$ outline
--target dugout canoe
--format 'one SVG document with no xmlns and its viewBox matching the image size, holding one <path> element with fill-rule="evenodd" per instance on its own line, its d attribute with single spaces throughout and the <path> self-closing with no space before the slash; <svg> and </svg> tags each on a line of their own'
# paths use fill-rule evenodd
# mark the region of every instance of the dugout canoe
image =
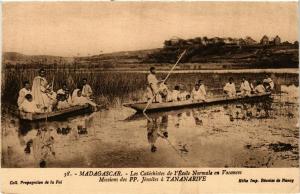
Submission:
<svg viewBox="0 0 300 194">
<path fill-rule="evenodd" d="M 19 117 L 21 120 L 25 120 L 32 121 L 49 119 L 60 118 L 65 118 L 69 116 L 83 114 L 89 113 L 94 111 L 94 108 L 91 106 L 87 104 L 86 105 L 82 105 L 72 106 L 72 107 L 61 110 L 58 110 L 47 113 L 27 113 L 20 111 L 19 113 Z"/>
<path fill-rule="evenodd" d="M 205 102 L 203 101 L 190 101 L 192 100 L 173 102 L 153 103 L 151 103 L 148 107 L 146 112 L 164 111 L 167 110 L 178 109 L 188 107 L 204 106 L 209 105 L 220 103 L 228 103 L 238 101 L 261 101 L 261 100 L 270 98 L 271 94 L 272 93 L 265 93 L 263 94 L 252 94 L 248 96 L 224 97 L 226 96 L 217 97 L 209 99 L 208 98 Z M 138 112 L 142 112 L 145 108 L 147 104 L 147 102 L 139 102 L 137 103 L 129 103 L 123 104 L 123 106 L 128 107 L 134 109 Z"/>
</svg>

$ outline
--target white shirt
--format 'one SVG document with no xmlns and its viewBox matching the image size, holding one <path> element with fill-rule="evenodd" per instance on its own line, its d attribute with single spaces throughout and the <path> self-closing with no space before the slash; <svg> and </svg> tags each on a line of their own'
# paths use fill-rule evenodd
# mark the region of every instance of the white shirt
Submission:
<svg viewBox="0 0 300 194">
<path fill-rule="evenodd" d="M 33 101 L 29 102 L 26 98 L 21 105 L 20 104 L 19 110 L 27 113 L 35 113 L 40 112 L 38 108 L 37 107 L 36 103 Z"/>
<path fill-rule="evenodd" d="M 179 98 L 180 91 L 176 90 L 173 90 L 172 93 L 172 101 L 178 101 L 178 96 Z"/>
<path fill-rule="evenodd" d="M 206 93 L 204 85 L 201 85 L 197 91 L 195 88 L 192 90 L 192 99 L 195 100 L 205 100 Z"/>
<path fill-rule="evenodd" d="M 274 87 L 274 83 L 272 79 L 270 78 L 265 79 L 263 81 L 264 83 L 268 83 L 270 85 L 270 89 L 273 89 Z"/>
<path fill-rule="evenodd" d="M 82 105 L 87 104 L 87 100 L 88 101 L 86 97 L 80 96 L 81 97 L 76 96 L 73 100 L 73 105 Z"/>
<path fill-rule="evenodd" d="M 66 100 L 64 101 L 58 101 L 57 108 L 59 110 L 67 108 L 69 108 L 71 106 Z"/>
<path fill-rule="evenodd" d="M 162 83 L 161 83 L 159 87 L 160 92 L 161 91 L 165 91 L 163 90 L 169 91 L 169 90 L 166 84 Z"/>
<path fill-rule="evenodd" d="M 63 89 L 59 89 L 57 92 L 57 94 L 61 94 L 65 95 L 65 91 Z"/>
<path fill-rule="evenodd" d="M 93 93 L 90 85 L 89 84 L 85 84 L 82 89 L 82 94 L 83 96 L 90 97 L 92 94 Z"/>
<path fill-rule="evenodd" d="M 18 106 L 20 107 L 24 100 L 25 100 L 25 96 L 28 94 L 31 94 L 31 90 L 27 90 L 26 88 L 22 88 L 19 92 L 19 96 L 17 102 Z"/>
<path fill-rule="evenodd" d="M 189 95 L 190 94 L 186 91 L 184 91 L 180 93 L 179 96 L 180 100 L 183 101 L 188 99 L 186 98 L 188 94 Z"/>
<path fill-rule="evenodd" d="M 251 89 L 248 81 L 246 79 L 245 81 L 241 83 L 241 85 L 240 89 L 242 93 L 250 93 Z"/>
<path fill-rule="evenodd" d="M 233 83 L 230 84 L 229 81 L 224 87 L 223 89 L 229 96 L 230 97 L 235 96 L 233 95 L 237 95 L 236 94 L 235 84 Z"/>
<path fill-rule="evenodd" d="M 73 100 L 73 105 L 82 105 L 89 104 L 93 106 L 97 106 L 95 103 L 83 96 L 78 97 L 77 95 Z"/>
<path fill-rule="evenodd" d="M 147 78 L 148 84 L 151 85 L 151 84 L 156 85 L 158 84 L 158 81 L 155 75 L 151 73 L 147 76 Z"/>
<path fill-rule="evenodd" d="M 258 93 L 265 93 L 265 89 L 263 85 L 261 84 L 257 85 L 255 88 L 255 92 Z"/>
<path fill-rule="evenodd" d="M 205 97 L 206 95 L 206 90 L 204 85 L 202 83 L 199 88 L 199 89 L 202 93 Z"/>
</svg>

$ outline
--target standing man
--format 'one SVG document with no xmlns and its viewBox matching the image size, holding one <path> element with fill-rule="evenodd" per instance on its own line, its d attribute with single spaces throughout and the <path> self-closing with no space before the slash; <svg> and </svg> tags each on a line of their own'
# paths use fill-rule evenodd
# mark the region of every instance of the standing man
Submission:
<svg viewBox="0 0 300 194">
<path fill-rule="evenodd" d="M 32 91 L 33 101 L 38 105 L 36 106 L 40 109 L 47 110 L 51 107 L 51 103 L 49 98 L 48 95 L 49 94 L 52 92 L 51 87 L 51 85 L 48 85 L 48 83 L 45 77 L 46 72 L 45 71 L 43 68 L 39 70 L 39 75 L 34 78 L 32 86 Z"/>
<path fill-rule="evenodd" d="M 155 96 L 154 101 L 158 101 L 159 102 L 161 101 L 161 97 L 159 93 L 160 92 L 159 87 L 161 81 L 158 81 L 155 74 L 156 74 L 156 72 L 155 67 L 151 67 L 150 69 L 150 73 L 147 77 L 147 80 L 149 85 L 152 92 L 152 95 Z"/>
<path fill-rule="evenodd" d="M 89 99 L 90 99 L 90 97 L 93 93 L 93 92 L 90 85 L 87 83 L 87 79 L 85 78 L 83 78 L 82 82 L 83 80 L 82 95 L 83 96 Z"/>
<path fill-rule="evenodd" d="M 27 94 L 31 94 L 31 89 L 29 81 L 24 81 L 23 84 L 24 87 L 19 91 L 19 94 L 17 102 L 18 106 L 19 108 L 24 101 L 25 99 L 25 97 Z"/>
</svg>

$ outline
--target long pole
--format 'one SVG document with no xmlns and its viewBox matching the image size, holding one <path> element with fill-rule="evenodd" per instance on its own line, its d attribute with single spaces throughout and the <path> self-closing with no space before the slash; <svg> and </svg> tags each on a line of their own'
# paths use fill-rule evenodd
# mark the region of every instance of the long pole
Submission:
<svg viewBox="0 0 300 194">
<path fill-rule="evenodd" d="M 183 56 L 186 52 L 186 50 L 184 50 L 179 57 L 177 61 L 173 66 L 169 72 L 166 77 L 163 81 L 162 84 L 166 83 L 165 82 L 168 78 L 179 62 Z M 143 113 L 145 113 L 147 109 L 152 102 L 156 95 L 155 93 L 153 96 L 148 102 L 144 110 L 143 109 Z"/>
</svg>

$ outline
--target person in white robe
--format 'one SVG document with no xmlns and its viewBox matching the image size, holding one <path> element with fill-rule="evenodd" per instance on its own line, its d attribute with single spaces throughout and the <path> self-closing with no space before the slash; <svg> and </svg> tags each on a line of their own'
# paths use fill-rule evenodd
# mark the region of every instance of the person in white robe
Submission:
<svg viewBox="0 0 300 194">
<path fill-rule="evenodd" d="M 180 88 L 177 84 L 172 92 L 172 101 L 175 102 L 180 100 Z"/>
<path fill-rule="evenodd" d="M 273 80 L 270 78 L 268 74 L 267 73 L 265 80 L 264 78 L 263 83 L 267 85 L 266 88 L 266 90 L 271 91 L 273 90 L 275 85 L 274 84 Z"/>
<path fill-rule="evenodd" d="M 21 105 L 20 104 L 19 110 L 26 113 L 41 113 L 42 111 L 38 108 L 36 103 L 33 99 L 32 95 L 31 94 L 27 94 L 26 96 L 25 94 L 25 98 Z"/>
<path fill-rule="evenodd" d="M 203 95 L 206 97 L 207 93 L 206 92 L 205 85 L 204 85 L 202 80 L 199 80 L 198 83 L 200 87 L 199 88 Z"/>
<path fill-rule="evenodd" d="M 145 96 L 146 101 L 148 101 L 152 98 L 153 94 L 152 96 L 152 91 L 150 87 L 151 86 L 147 86 Z"/>
<path fill-rule="evenodd" d="M 244 76 L 242 79 L 242 80 L 241 84 L 240 89 L 242 95 L 250 95 L 251 92 L 251 88 L 249 83 L 245 78 Z"/>
<path fill-rule="evenodd" d="M 18 101 L 17 99 L 17 101 L 18 106 L 19 108 L 25 99 L 25 97 L 27 94 L 31 94 L 31 87 L 29 81 L 24 81 L 23 85 L 25 86 L 19 91 Z"/>
<path fill-rule="evenodd" d="M 229 79 L 229 82 L 227 83 L 226 84 L 223 89 L 223 90 L 228 96 L 229 97 L 234 97 L 236 94 L 236 90 L 234 82 L 233 84 L 233 79 L 231 76 Z"/>
<path fill-rule="evenodd" d="M 167 83 L 162 83 L 159 85 L 159 89 L 161 97 L 163 102 L 168 102 L 172 101 L 171 92 L 169 89 L 167 85 Z"/>
<path fill-rule="evenodd" d="M 93 93 L 91 86 L 87 83 L 87 79 L 85 77 L 82 81 L 83 85 L 82 90 L 82 95 L 83 97 L 87 97 L 89 100 L 92 95 Z"/>
<path fill-rule="evenodd" d="M 39 76 L 36 76 L 33 81 L 32 88 L 32 93 L 33 99 L 36 103 L 38 108 L 42 110 L 49 111 L 50 111 L 51 107 L 51 100 L 49 96 L 49 94 L 52 95 L 51 92 L 51 85 L 48 85 L 48 83 L 45 77 L 45 70 L 43 69 L 42 68 L 39 72 Z"/>
<path fill-rule="evenodd" d="M 67 100 L 65 95 L 63 94 L 58 94 L 58 98 L 57 98 L 58 100 L 57 105 L 57 109 L 60 110 L 68 108 L 71 106 Z"/>
<path fill-rule="evenodd" d="M 60 89 L 56 92 L 58 96 L 60 94 L 61 94 L 65 95 L 66 93 L 67 88 L 68 89 L 66 84 L 63 84 L 62 88 Z"/>
<path fill-rule="evenodd" d="M 204 85 L 202 84 L 203 87 L 201 89 L 199 83 L 196 83 L 195 86 L 192 91 L 191 96 L 193 101 L 205 101 L 206 99 L 206 93 Z"/>
<path fill-rule="evenodd" d="M 65 97 L 67 102 L 72 106 L 72 98 L 71 98 L 69 89 L 68 88 L 65 92 Z"/>
<path fill-rule="evenodd" d="M 160 87 L 160 85 L 161 81 L 158 81 L 157 77 L 156 79 L 156 72 L 155 67 L 151 67 L 150 69 L 150 73 L 148 74 L 147 79 L 148 85 L 149 85 L 152 92 L 152 97 L 150 99 L 154 97 L 154 101 L 157 102 L 161 102 Z"/>
<path fill-rule="evenodd" d="M 77 96 L 77 94 L 80 89 L 78 88 L 74 89 L 74 91 L 72 93 L 72 97 L 71 95 L 72 101 L 73 103 L 74 101 L 74 100 Z"/>
<path fill-rule="evenodd" d="M 184 101 L 190 99 L 190 93 L 184 90 L 182 90 L 181 92 L 180 90 L 179 97 L 180 101 Z"/>
<path fill-rule="evenodd" d="M 94 107 L 98 106 L 93 102 L 91 100 L 87 99 L 87 97 L 82 96 L 82 91 L 80 90 L 77 91 L 77 96 L 74 97 L 73 101 L 73 105 L 83 105 L 88 104 Z"/>
<path fill-rule="evenodd" d="M 77 83 L 77 86 L 73 91 L 71 95 L 72 102 L 72 104 L 74 100 L 77 96 L 78 91 L 81 90 L 82 90 L 83 86 L 82 87 L 82 83 L 78 82 L 80 83 Z"/>
<path fill-rule="evenodd" d="M 257 84 L 255 88 L 255 93 L 260 94 L 267 92 L 266 91 L 266 90 L 262 83 L 260 82 L 262 81 L 257 81 Z"/>
</svg>

